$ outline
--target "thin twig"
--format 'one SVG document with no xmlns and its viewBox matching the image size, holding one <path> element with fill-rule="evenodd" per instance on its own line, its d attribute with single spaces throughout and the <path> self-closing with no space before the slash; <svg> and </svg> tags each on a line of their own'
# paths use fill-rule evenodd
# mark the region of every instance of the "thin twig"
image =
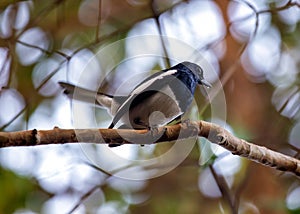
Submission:
<svg viewBox="0 0 300 214">
<path fill-rule="evenodd" d="M 0 76 L 5 75 L 5 70 L 7 69 L 9 62 L 10 64 L 9 60 L 10 56 L 9 52 L 10 50 L 5 48 L 5 53 L 6 55 L 1 68 L 0 69 Z M 5 86 L 3 85 L 4 86 L 0 86 L 0 91 L 1 89 L 1 87 Z M 7 84 L 9 81 L 9 77 L 8 79 Z M 6 86 L 8 85 L 6 84 L 4 85 Z M 9 76 L 10 78 L 10 75 L 8 75 Z"/>
<path fill-rule="evenodd" d="M 38 91 L 54 76 L 59 70 L 60 72 L 61 67 L 64 63 L 68 63 L 70 61 L 66 60 L 63 60 L 57 67 L 57 68 L 53 70 L 53 71 L 46 76 L 36 89 Z"/>
<path fill-rule="evenodd" d="M 18 112 L 14 117 L 5 124 L 0 127 L 0 131 L 2 131 L 3 130 L 7 127 L 13 122 L 22 114 L 23 114 L 27 107 L 26 105 L 25 107 Z"/>
<path fill-rule="evenodd" d="M 45 15 L 46 16 L 53 10 L 58 6 L 66 0 L 55 0 L 50 3 L 50 4 L 43 8 L 42 9 L 42 10 L 38 12 L 36 16 L 32 18 L 26 27 L 19 32 L 18 33 L 16 37 L 18 39 L 25 31 L 33 26 L 36 26 L 41 20 L 45 19 Z"/>
<path fill-rule="evenodd" d="M 86 199 L 91 195 L 98 189 L 102 186 L 100 185 L 96 185 L 98 186 L 95 186 L 92 188 L 86 193 L 82 196 L 81 197 L 77 203 L 75 205 L 68 213 L 70 214 L 74 212 L 83 202 Z"/>
<path fill-rule="evenodd" d="M 99 41 L 99 36 L 101 23 L 101 19 L 102 13 L 101 15 L 102 9 L 102 0 L 99 0 L 98 3 L 99 4 L 98 7 L 98 13 L 97 24 L 96 29 L 95 42 L 98 43 Z"/>
<path fill-rule="evenodd" d="M 163 38 L 163 36 L 162 27 L 159 19 L 160 17 L 160 13 L 158 12 L 156 7 L 157 7 L 155 0 L 152 0 L 151 4 L 151 8 L 157 27 L 159 34 L 160 39 L 164 54 L 165 54 L 165 58 L 166 66 L 167 68 L 171 67 L 170 60 L 166 46 L 165 41 Z"/>
<path fill-rule="evenodd" d="M 52 52 L 38 46 L 31 44 L 29 44 L 25 42 L 18 40 L 17 39 L 17 43 L 21 44 L 25 46 L 39 50 L 44 53 L 48 55 L 52 55 L 50 54 L 55 53 L 63 57 L 67 60 L 70 60 L 71 57 L 64 53 L 59 51 L 54 51 Z"/>
<path fill-rule="evenodd" d="M 209 165 L 209 168 L 220 190 L 224 198 L 228 203 L 231 209 L 231 213 L 233 214 L 237 214 L 238 212 L 238 204 L 236 204 L 236 199 L 231 193 L 231 191 L 227 184 L 225 179 L 222 175 L 218 175 L 213 166 L 214 165 Z"/>
</svg>

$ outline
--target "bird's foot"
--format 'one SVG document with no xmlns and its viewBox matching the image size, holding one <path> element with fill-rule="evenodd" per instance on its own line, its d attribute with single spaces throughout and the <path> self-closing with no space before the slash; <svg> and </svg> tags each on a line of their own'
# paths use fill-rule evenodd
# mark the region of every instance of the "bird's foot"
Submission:
<svg viewBox="0 0 300 214">
<path fill-rule="evenodd" d="M 187 126 L 188 127 L 192 126 L 191 125 L 190 119 L 185 119 L 181 121 L 181 124 Z"/>
<path fill-rule="evenodd" d="M 156 125 L 154 126 L 152 126 L 148 127 L 148 131 L 149 131 L 152 137 L 156 135 L 157 135 L 159 130 L 158 131 L 158 126 Z"/>
<path fill-rule="evenodd" d="M 154 141 L 161 137 L 162 133 L 164 133 L 167 129 L 168 128 L 163 127 L 163 132 L 162 132 L 159 130 L 159 126 L 155 125 L 155 126 L 148 127 L 148 130 L 150 133 L 151 140 Z"/>
<path fill-rule="evenodd" d="M 122 143 L 110 143 L 107 145 L 111 148 L 117 147 L 122 145 Z"/>
</svg>

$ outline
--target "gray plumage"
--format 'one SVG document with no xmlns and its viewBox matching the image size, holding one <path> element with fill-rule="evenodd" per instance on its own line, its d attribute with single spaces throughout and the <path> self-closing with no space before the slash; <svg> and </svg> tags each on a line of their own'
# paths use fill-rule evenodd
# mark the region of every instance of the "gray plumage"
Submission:
<svg viewBox="0 0 300 214">
<path fill-rule="evenodd" d="M 109 112 L 113 117 L 112 123 L 108 128 L 112 128 L 120 122 L 125 127 L 137 129 L 142 129 L 166 125 L 174 120 L 179 118 L 186 112 L 192 101 L 196 85 L 200 84 L 208 87 L 212 86 L 203 78 L 203 70 L 196 64 L 188 62 L 182 62 L 168 69 L 163 70 L 152 75 L 136 86 L 128 96 L 114 96 L 81 88 L 68 83 L 60 82 L 59 84 L 65 89 L 64 91 L 70 98 L 94 104 L 95 103 L 101 107 L 107 108 Z"/>
</svg>

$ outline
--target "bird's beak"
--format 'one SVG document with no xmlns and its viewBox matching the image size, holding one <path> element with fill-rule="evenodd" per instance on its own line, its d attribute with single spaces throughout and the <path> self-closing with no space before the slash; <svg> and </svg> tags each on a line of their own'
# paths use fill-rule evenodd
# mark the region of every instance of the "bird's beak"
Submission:
<svg viewBox="0 0 300 214">
<path fill-rule="evenodd" d="M 211 88 L 212 86 L 209 82 L 204 79 L 202 79 L 201 81 L 200 79 L 200 84 L 201 84 L 207 87 L 207 88 Z"/>
</svg>

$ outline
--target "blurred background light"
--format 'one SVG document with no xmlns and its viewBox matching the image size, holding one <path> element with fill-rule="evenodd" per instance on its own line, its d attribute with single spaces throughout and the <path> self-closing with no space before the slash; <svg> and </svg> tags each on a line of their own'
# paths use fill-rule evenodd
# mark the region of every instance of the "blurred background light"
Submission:
<svg viewBox="0 0 300 214">
<path fill-rule="evenodd" d="M 44 31 L 40 28 L 36 27 L 35 28 L 31 28 L 27 30 L 20 36 L 19 40 L 23 43 L 30 45 L 28 46 L 27 46 L 23 44 L 17 43 L 16 48 L 16 52 L 22 65 L 30 65 L 37 62 L 44 53 L 40 50 L 48 50 L 49 45 L 50 47 L 50 42 L 48 37 Z M 29 47 L 32 46 L 34 47 Z"/>
<path fill-rule="evenodd" d="M 266 74 L 275 72 L 280 58 L 280 50 L 281 40 L 279 32 L 274 28 L 270 28 L 262 34 L 258 34 L 250 43 L 246 51 L 243 55 L 242 61 L 243 67 L 247 72 L 257 80 L 261 77 L 265 78 Z"/>
<path fill-rule="evenodd" d="M 252 36 L 255 31 L 256 26 L 258 35 L 262 33 L 267 29 L 268 29 L 270 24 L 271 18 L 269 13 L 263 14 L 258 15 L 258 25 L 256 25 L 256 16 L 255 12 L 259 12 L 259 11 L 268 9 L 268 6 L 265 1 L 245 0 L 247 1 L 233 1 L 229 2 L 228 10 L 228 14 L 230 22 L 232 23 L 232 27 L 230 28 L 231 32 L 235 39 L 242 42 L 248 40 Z"/>
<path fill-rule="evenodd" d="M 286 203 L 288 208 L 291 210 L 299 210 L 300 208 L 300 200 L 299 202 L 300 194 L 300 187 L 296 187 L 298 188 L 293 189 L 288 195 L 286 199 Z"/>
<path fill-rule="evenodd" d="M 25 107 L 25 104 L 23 96 L 16 90 L 14 89 L 3 89 L 5 90 L 1 90 L 0 97 L 0 104 L 1 108 L 0 115 L 0 127 L 6 124 L 10 121 L 17 115 L 22 112 L 22 111 Z M 18 119 L 13 121 L 13 123 L 9 128 L 10 130 L 18 127 L 21 128 L 19 126 L 22 120 L 19 116 Z"/>
<path fill-rule="evenodd" d="M 6 8 L 2 14 L 1 12 L 0 19 L 0 37 L 4 39 L 11 37 L 14 31 L 23 29 L 28 23 L 30 19 L 30 7 L 32 7 L 32 2 L 30 1 L 23 1 L 19 2 L 16 2 L 16 4 L 12 4 L 6 7 Z"/>
<path fill-rule="evenodd" d="M 211 198 L 217 198 L 222 197 L 222 193 L 221 193 L 217 183 L 216 182 L 209 168 L 205 168 L 202 172 L 201 170 L 201 174 L 199 175 L 198 184 L 199 189 L 204 196 Z"/>
<path fill-rule="evenodd" d="M 9 74 L 11 61 L 11 57 L 9 55 L 9 49 L 5 48 L 0 48 L 0 70 L 1 68 L 0 77 L 0 88 L 4 87 L 2 86 L 7 86 L 7 85 L 9 78 Z"/>
<path fill-rule="evenodd" d="M 289 143 L 297 148 L 300 148 L 300 140 L 299 142 L 300 136 L 300 122 L 299 122 L 295 124 L 292 129 L 289 135 Z"/>
</svg>

